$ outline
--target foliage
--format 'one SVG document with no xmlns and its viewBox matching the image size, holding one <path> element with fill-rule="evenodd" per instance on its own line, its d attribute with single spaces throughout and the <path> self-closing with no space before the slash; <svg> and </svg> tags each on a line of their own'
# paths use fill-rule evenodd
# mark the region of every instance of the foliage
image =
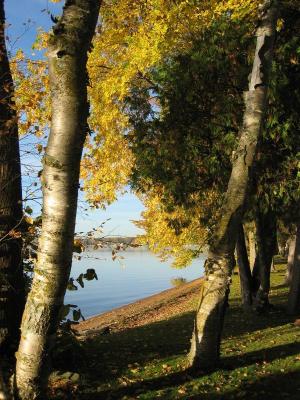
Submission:
<svg viewBox="0 0 300 400">
<path fill-rule="evenodd" d="M 133 184 L 139 190 L 147 193 L 149 203 L 153 185 L 159 185 L 161 193 L 160 201 L 166 206 L 155 207 L 168 227 L 168 209 L 175 209 L 183 204 L 190 216 L 193 208 L 205 210 L 206 218 L 199 221 L 210 230 L 213 226 L 226 186 L 231 163 L 230 157 L 235 145 L 235 138 L 241 123 L 242 107 L 242 90 L 247 88 L 247 75 L 250 69 L 248 62 L 251 58 L 251 21 L 236 21 L 235 25 L 228 16 L 218 19 L 197 39 L 189 51 L 175 57 L 166 59 L 148 73 L 148 84 L 133 86 L 131 93 L 127 98 L 127 108 L 134 131 L 129 137 L 136 160 L 133 176 Z M 299 74 L 299 36 L 296 32 L 299 28 L 299 6 L 289 2 L 283 7 L 278 29 L 279 33 L 275 53 L 267 119 L 256 163 L 252 200 L 248 205 L 248 218 L 252 207 L 258 202 L 263 212 L 270 208 L 287 221 L 298 219 L 299 189 L 299 97 L 297 81 Z M 145 211 L 141 224 L 157 252 L 172 253 L 170 240 L 164 248 L 165 240 L 160 224 L 156 225 L 157 233 L 149 228 L 159 217 Z M 209 190 L 213 190 L 218 201 L 203 204 Z M 193 223 L 198 224 L 199 220 L 190 218 L 190 230 L 194 229 Z M 174 238 L 173 245 L 178 246 Z"/>
<path fill-rule="evenodd" d="M 142 219 L 134 222 L 138 227 L 144 229 L 145 234 L 138 237 L 137 241 L 141 244 L 147 244 L 150 250 L 161 257 L 164 260 L 170 257 L 173 259 L 173 266 L 179 268 L 187 266 L 196 257 L 202 252 L 207 241 L 209 230 L 198 222 L 203 218 L 204 209 L 193 209 L 190 215 L 184 207 L 180 206 L 174 207 L 172 211 L 166 209 L 162 201 L 162 191 L 156 190 L 152 190 L 152 192 L 148 192 L 147 195 L 141 198 L 146 208 L 142 215 Z M 207 200 L 208 204 L 215 200 L 214 193 L 207 193 Z"/>
<path fill-rule="evenodd" d="M 87 141 L 82 164 L 82 177 L 87 198 L 96 207 L 103 207 L 116 199 L 116 193 L 124 187 L 134 163 L 134 158 L 124 137 L 131 129 L 127 116 L 123 108 L 123 100 L 129 93 L 133 81 L 142 82 L 152 66 L 158 64 L 164 57 L 182 52 L 191 47 L 195 36 L 205 30 L 215 18 L 228 13 L 233 21 L 255 15 L 259 2 L 247 0 L 241 2 L 236 0 L 195 2 L 194 0 L 182 0 L 175 2 L 171 0 L 135 1 L 123 0 L 119 1 L 107 0 L 101 8 L 100 22 L 88 65 L 91 86 L 89 92 L 91 107 L 90 125 L 91 134 Z M 16 93 L 17 105 L 21 127 L 21 133 L 33 133 L 39 135 L 47 135 L 50 115 L 48 71 L 44 60 L 26 60 L 20 50 L 12 59 L 14 77 L 16 84 Z M 34 51 L 43 51 L 47 46 L 48 34 L 40 30 L 34 45 Z M 43 144 L 38 144 L 37 149 L 40 154 L 43 150 Z"/>
<path fill-rule="evenodd" d="M 149 243 L 150 249 L 164 257 L 168 255 L 175 257 L 175 265 L 180 266 L 187 265 L 201 250 L 208 239 L 215 222 L 231 169 L 231 156 L 234 148 L 243 110 L 242 92 L 247 86 L 247 77 L 249 70 L 248 60 L 252 47 L 251 24 L 231 21 L 230 16 L 223 16 L 194 40 L 193 47 L 182 54 L 164 59 L 161 64 L 151 69 L 146 84 L 132 87 L 130 96 L 127 97 L 127 111 L 134 130 L 127 136 L 136 159 L 131 180 L 135 189 L 145 194 L 142 197 L 146 208 L 139 226 L 145 229 L 146 233 L 142 240 Z M 195 250 L 187 249 L 188 244 L 196 246 Z"/>
<path fill-rule="evenodd" d="M 201 35 L 189 52 L 164 60 L 162 64 L 154 69 L 149 78 L 152 85 L 140 88 L 133 88 L 131 97 L 128 98 L 128 112 L 135 132 L 130 136 L 133 151 L 136 157 L 136 163 L 134 168 L 133 183 L 140 190 L 147 189 L 147 183 L 161 183 L 173 201 L 188 205 L 191 195 L 215 188 L 221 192 L 225 190 L 231 165 L 230 158 L 235 145 L 235 139 L 241 122 L 242 106 L 242 92 L 247 86 L 249 42 L 252 42 L 247 24 L 233 24 L 230 17 L 224 17 Z M 154 96 L 156 104 L 151 103 Z"/>
<path fill-rule="evenodd" d="M 177 203 L 197 201 L 197 210 L 206 203 L 209 187 L 216 193 L 224 190 L 230 169 L 230 157 L 240 122 L 242 102 L 241 95 L 246 85 L 246 76 L 248 72 L 248 58 L 251 54 L 251 37 L 254 27 L 252 21 L 257 12 L 258 1 L 206 1 L 201 3 L 190 0 L 177 2 L 164 0 L 146 1 L 106 1 L 101 11 L 100 23 L 89 60 L 91 114 L 90 119 L 91 134 L 87 142 L 82 165 L 82 178 L 87 197 L 92 205 L 103 207 L 115 200 L 117 192 L 124 187 L 133 167 L 135 175 L 153 177 L 149 180 L 143 179 L 137 185 L 138 178 L 134 176 L 135 186 L 147 192 L 155 180 L 164 185 L 161 201 L 168 199 L 172 204 L 167 207 L 158 206 L 158 198 L 149 191 L 147 203 L 153 202 L 151 217 L 155 208 L 162 214 L 156 218 L 161 221 L 163 212 L 165 217 L 165 227 L 173 237 L 174 251 L 178 253 L 176 229 L 172 234 L 168 207 L 174 212 Z M 23 53 L 19 51 L 12 60 L 13 70 L 16 83 L 16 99 L 20 119 L 21 133 L 33 133 L 40 136 L 47 135 L 49 120 L 48 80 L 46 62 L 26 60 Z M 47 33 L 39 31 L 34 47 L 36 51 L 43 50 L 47 44 Z M 291 192 L 281 178 L 282 185 L 273 190 L 286 202 Z M 293 156 L 289 163 L 284 164 L 286 173 L 296 174 L 297 161 Z M 283 135 L 283 125 L 289 133 L 295 125 L 289 121 L 280 122 L 276 131 Z M 259 186 L 259 192 L 266 199 L 271 197 L 262 182 Z M 282 66 L 278 63 L 276 81 L 283 84 Z M 212 227 L 214 208 L 203 223 Z M 136 144 L 130 148 L 126 136 L 130 138 L 136 134 Z M 270 113 L 269 123 L 274 129 L 275 119 Z M 43 144 L 37 144 L 38 153 L 43 152 Z M 297 57 L 293 56 L 292 61 L 297 70 Z M 289 20 L 285 25 L 283 16 L 280 26 L 289 26 Z M 293 49 L 297 49 L 297 36 L 295 36 Z M 289 49 L 287 45 L 284 51 L 287 60 Z M 131 109 L 128 116 L 128 98 L 131 102 Z M 281 169 L 273 168 L 267 176 Z M 211 198 L 216 199 L 216 194 L 209 194 Z M 281 98 L 275 105 L 283 103 Z M 291 136 L 285 132 L 286 139 Z M 186 264 L 180 260 L 178 265 Z M 218 207 L 219 202 L 211 205 Z M 155 241 L 154 235 L 149 241 Z"/>
<path fill-rule="evenodd" d="M 171 284 L 175 287 L 177 287 L 185 284 L 186 282 L 187 284 L 187 280 L 185 278 L 181 277 L 176 277 L 178 278 L 172 278 L 171 280 Z"/>
<path fill-rule="evenodd" d="M 300 72 L 300 39 L 298 33 L 300 26 L 300 5 L 283 8 L 282 13 L 282 25 L 278 37 L 275 51 L 268 113 L 263 137 L 256 166 L 257 195 L 261 209 L 266 210 L 269 206 L 276 211 L 279 217 L 283 218 L 287 223 L 292 222 L 299 218 L 300 184 L 300 118 L 299 114 L 300 102 L 299 80 Z"/>
<path fill-rule="evenodd" d="M 15 87 L 15 94 L 16 108 L 18 113 L 19 127 L 19 131 L 20 135 L 25 135 L 33 134 L 39 137 L 44 136 L 49 128 L 50 116 L 50 107 L 49 86 L 47 66 L 45 60 L 32 60 L 26 58 L 23 51 L 19 49 L 10 61 Z M 39 41 L 45 41 L 44 34 L 40 33 Z M 42 147 L 38 147 L 39 154 L 42 150 Z"/>
<path fill-rule="evenodd" d="M 212 1 L 196 2 L 192 0 L 183 0 L 176 2 L 168 0 L 140 1 L 123 0 L 116 2 L 107 0 L 101 10 L 101 21 L 98 34 L 94 41 L 94 47 L 89 60 L 89 70 L 91 85 L 89 93 L 92 106 L 90 121 L 92 132 L 82 164 L 83 168 L 82 174 L 87 197 L 94 205 L 102 205 L 115 199 L 115 191 L 121 188 L 127 182 L 134 160 L 124 136 L 132 130 L 123 106 L 125 97 L 129 94 L 133 82 L 142 84 L 153 65 L 157 65 L 164 57 L 184 51 L 192 46 L 194 36 L 205 30 L 216 16 L 230 13 L 232 21 L 245 16 L 253 15 L 258 5 L 257 1 L 248 1 L 238 2 L 233 0 L 224 2 Z"/>
</svg>

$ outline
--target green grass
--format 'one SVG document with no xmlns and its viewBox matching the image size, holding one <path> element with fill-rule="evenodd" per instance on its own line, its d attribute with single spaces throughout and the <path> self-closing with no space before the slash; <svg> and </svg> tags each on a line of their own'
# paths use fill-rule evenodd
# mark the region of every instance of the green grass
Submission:
<svg viewBox="0 0 300 400">
<path fill-rule="evenodd" d="M 230 299 L 230 306 L 227 311 L 222 344 L 222 355 L 220 369 L 212 373 L 204 375 L 191 374 L 185 367 L 185 357 L 188 350 L 193 323 L 193 312 L 188 312 L 174 316 L 164 321 L 125 331 L 88 340 L 84 345 L 86 353 L 86 363 L 81 369 L 82 383 L 72 395 L 73 399 L 157 399 L 225 399 L 300 399 L 300 353 L 299 337 L 300 329 L 292 323 L 294 319 L 286 315 L 284 310 L 287 290 L 282 285 L 285 272 L 277 267 L 278 271 L 272 274 L 272 282 L 271 301 L 275 307 L 270 313 L 260 315 L 244 313 L 240 306 L 238 276 L 234 275 Z"/>
</svg>

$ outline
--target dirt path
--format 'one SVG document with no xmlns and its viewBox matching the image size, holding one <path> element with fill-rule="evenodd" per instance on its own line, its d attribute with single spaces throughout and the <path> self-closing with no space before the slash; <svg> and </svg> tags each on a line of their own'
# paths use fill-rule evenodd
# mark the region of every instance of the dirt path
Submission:
<svg viewBox="0 0 300 400">
<path fill-rule="evenodd" d="M 94 334 L 114 332 L 134 327 L 140 326 L 154 322 L 164 320 L 179 313 L 190 311 L 195 308 L 195 303 L 202 279 L 198 279 L 182 285 L 178 287 L 166 290 L 160 293 L 121 307 L 94 317 L 92 317 L 73 327 L 82 337 L 91 336 Z"/>
</svg>

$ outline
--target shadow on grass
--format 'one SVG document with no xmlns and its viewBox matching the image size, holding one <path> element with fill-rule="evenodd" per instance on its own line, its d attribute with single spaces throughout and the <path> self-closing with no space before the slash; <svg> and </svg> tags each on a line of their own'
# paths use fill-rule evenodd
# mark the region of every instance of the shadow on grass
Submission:
<svg viewBox="0 0 300 400">
<path fill-rule="evenodd" d="M 223 334 L 223 338 L 240 336 L 246 333 L 252 333 L 252 332 L 269 328 L 273 328 L 293 321 L 293 317 L 286 315 L 285 308 L 286 295 L 278 295 L 276 298 L 276 302 L 274 308 L 267 312 L 260 314 L 253 312 L 249 313 L 243 311 L 243 310 L 239 305 L 235 303 L 228 309 L 226 314 Z"/>
<path fill-rule="evenodd" d="M 200 389 L 192 390 L 198 393 L 191 396 L 181 396 L 171 397 L 166 396 L 162 398 L 191 399 L 234 399 L 238 398 L 247 399 L 257 399 L 264 395 L 263 399 L 281 399 L 289 396 L 289 399 L 300 399 L 300 371 L 290 372 L 291 373 L 270 374 L 252 382 L 241 382 L 237 389 L 218 394 L 217 390 L 209 393 L 205 393 Z M 84 394 L 80 396 L 81 400 L 121 399 L 125 396 L 132 396 L 150 391 L 163 390 L 170 389 L 187 383 L 194 379 L 203 377 L 206 374 L 189 369 L 186 370 L 136 382 L 129 384 L 125 387 L 120 387 L 95 393 L 90 393 L 85 398 Z M 239 368 L 251 365 L 258 362 L 270 362 L 276 359 L 284 358 L 299 353 L 299 344 L 286 345 L 276 346 L 270 349 L 262 356 L 261 351 L 256 351 L 245 354 L 243 357 L 227 357 L 223 359 L 219 370 L 224 371 L 224 374 L 233 369 Z"/>
<path fill-rule="evenodd" d="M 246 400 L 260 400 L 265 399 L 270 400 L 283 400 L 281 399 L 298 400 L 300 397 L 300 371 L 294 371 L 294 372 L 275 374 L 271 374 L 267 376 L 259 378 L 252 383 L 243 383 L 235 390 L 224 392 L 219 394 L 215 392 L 190 395 L 190 396 L 181 397 L 181 399 L 190 400 L 231 400 L 235 399 Z"/>
<path fill-rule="evenodd" d="M 245 353 L 241 355 L 228 356 L 221 358 L 221 366 L 223 369 L 227 369 L 231 370 L 235 369 L 249 366 L 256 363 L 258 364 L 263 363 L 269 363 L 277 359 L 285 358 L 286 357 L 299 354 L 300 347 L 299 342 L 289 343 L 289 344 L 274 346 L 270 348 L 257 350 L 255 351 Z"/>
<path fill-rule="evenodd" d="M 122 369 L 135 362 L 142 364 L 156 359 L 182 355 L 186 353 L 189 349 L 191 336 L 193 325 L 194 313 L 190 312 L 173 318 L 120 332 L 98 337 L 88 340 L 84 346 L 87 352 L 95 362 L 103 361 L 108 367 L 108 375 L 110 370 L 117 368 L 122 372 Z M 223 338 L 236 337 L 240 335 L 278 326 L 291 322 L 291 318 L 287 316 L 281 308 L 276 308 L 270 312 L 262 315 L 244 313 L 240 307 L 230 307 L 226 316 Z"/>
<path fill-rule="evenodd" d="M 194 377 L 198 376 L 199 377 L 204 375 L 196 374 L 191 371 L 187 370 L 170 374 L 166 376 L 161 376 L 150 379 L 135 382 L 131 384 L 126 387 L 120 387 L 115 389 L 109 390 L 105 390 L 101 392 L 93 393 L 89 393 L 85 398 L 84 394 L 80 396 L 80 400 L 102 400 L 121 399 L 125 396 L 131 396 L 155 390 L 159 390 L 168 388 L 182 384 L 192 380 Z"/>
<path fill-rule="evenodd" d="M 104 336 L 100 336 L 89 340 L 84 345 L 87 356 L 88 363 L 81 372 L 88 376 L 93 380 L 109 380 L 123 375 L 128 369 L 138 367 L 164 359 L 173 359 L 186 354 L 190 346 L 190 340 L 193 324 L 194 313 L 189 312 L 167 320 Z M 286 324 L 291 319 L 279 308 L 267 314 L 261 315 L 254 314 L 250 317 L 238 307 L 232 307 L 228 310 L 223 337 L 236 337 L 240 335 Z M 251 364 L 257 361 L 281 357 L 283 353 L 287 355 L 297 352 L 293 343 L 282 347 L 274 347 L 240 356 L 227 357 L 222 359 L 226 368 L 237 367 Z"/>
<path fill-rule="evenodd" d="M 142 366 L 152 361 L 163 359 L 185 354 L 189 348 L 190 337 L 193 325 L 193 313 L 185 313 L 179 317 L 175 317 L 168 320 L 147 325 L 104 336 L 100 336 L 87 341 L 84 346 L 89 359 L 86 372 L 94 379 L 111 378 L 112 374 L 116 377 L 122 375 L 124 370 L 128 370 L 128 365 L 135 364 Z M 101 369 L 93 368 L 93 364 L 105 365 Z"/>
<path fill-rule="evenodd" d="M 176 390 L 178 385 L 186 384 L 195 378 L 205 376 L 190 370 L 178 371 L 165 375 L 161 370 L 161 366 L 153 373 L 151 378 L 134 378 L 126 382 L 126 386 L 120 387 L 120 379 L 128 374 L 130 369 L 141 368 L 145 365 L 152 365 L 155 370 L 156 363 L 180 363 L 189 349 L 194 317 L 194 312 L 188 312 L 179 316 L 170 317 L 170 319 L 119 332 L 88 339 L 84 345 L 87 362 L 80 372 L 88 378 L 90 387 L 97 387 L 97 382 L 113 383 L 109 390 L 103 387 L 100 392 L 86 394 L 82 393 L 79 398 L 83 400 L 120 399 L 124 397 L 135 398 L 139 394 L 144 394 L 153 390 L 166 390 L 170 395 L 162 395 L 164 399 L 245 399 L 280 399 L 285 397 L 284 392 L 289 393 L 289 399 L 300 399 L 299 384 L 300 372 L 294 372 L 261 376 L 248 383 L 239 382 L 236 389 L 232 385 L 230 391 L 218 393 L 210 387 L 211 392 L 200 390 L 198 394 L 193 391 L 193 395 L 179 395 Z M 262 330 L 284 325 L 291 321 L 291 317 L 287 316 L 284 309 L 286 298 L 285 293 L 274 293 L 270 300 L 275 303 L 275 308 L 269 312 L 262 315 L 245 313 L 241 308 L 238 301 L 234 297 L 226 314 L 223 338 L 237 338 L 246 333 L 250 334 Z M 295 343 L 280 345 L 245 353 L 241 355 L 227 356 L 222 358 L 220 367 L 224 374 L 230 375 L 232 370 L 284 358 L 299 353 L 299 344 Z M 176 393 L 174 398 L 174 389 Z"/>
</svg>

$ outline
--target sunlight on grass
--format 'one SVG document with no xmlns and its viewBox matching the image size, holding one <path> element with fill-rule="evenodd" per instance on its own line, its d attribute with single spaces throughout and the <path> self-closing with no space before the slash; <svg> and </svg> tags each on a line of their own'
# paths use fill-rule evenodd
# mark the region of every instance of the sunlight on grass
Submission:
<svg viewBox="0 0 300 400">
<path fill-rule="evenodd" d="M 271 301 L 275 307 L 270 313 L 259 315 L 254 313 L 250 315 L 243 312 L 239 303 L 239 293 L 238 276 L 234 274 L 229 307 L 226 317 L 222 346 L 222 355 L 220 369 L 207 375 L 197 376 L 185 369 L 185 357 L 189 347 L 189 342 L 193 324 L 193 313 L 197 300 L 195 294 L 185 312 L 172 316 L 167 320 L 87 340 L 84 346 L 86 352 L 87 362 L 80 372 L 83 378 L 82 384 L 78 389 L 78 399 L 153 399 L 157 398 L 170 399 L 274 399 L 288 398 L 296 400 L 300 398 L 300 363 L 299 328 L 292 323 L 293 319 L 287 316 L 284 311 L 287 289 L 281 285 L 284 279 L 283 267 L 281 265 L 272 276 L 272 284 Z"/>
</svg>

